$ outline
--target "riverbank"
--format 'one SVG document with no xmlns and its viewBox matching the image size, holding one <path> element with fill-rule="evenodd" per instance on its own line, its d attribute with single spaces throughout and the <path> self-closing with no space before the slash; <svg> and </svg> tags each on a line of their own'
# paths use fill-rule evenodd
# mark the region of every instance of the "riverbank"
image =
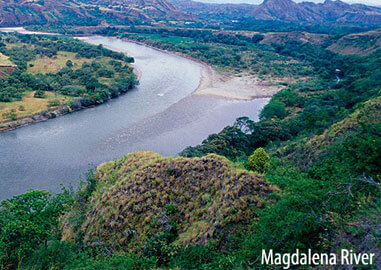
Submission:
<svg viewBox="0 0 381 270">
<path fill-rule="evenodd" d="M 202 70 L 200 85 L 193 94 L 197 95 L 212 96 L 223 98 L 238 100 L 251 100 L 257 98 L 265 98 L 273 96 L 276 93 L 283 88 L 280 86 L 267 84 L 259 79 L 258 77 L 250 75 L 242 74 L 238 76 L 221 74 L 217 72 L 209 66 L 204 66 Z"/>
<path fill-rule="evenodd" d="M 257 76 L 243 73 L 236 75 L 219 72 L 207 63 L 201 60 L 180 52 L 162 49 L 158 48 L 146 43 L 128 38 L 121 38 L 121 39 L 151 48 L 165 53 L 177 55 L 195 62 L 199 64 L 201 68 L 201 76 L 199 85 L 192 95 L 204 96 L 208 96 L 226 99 L 247 101 L 259 98 L 270 98 L 284 87 L 280 85 L 272 85 L 258 78 Z"/>
<path fill-rule="evenodd" d="M 84 109 L 86 108 L 84 107 L 73 109 L 66 105 L 64 105 L 52 110 L 48 110 L 37 113 L 30 116 L 11 121 L 7 121 L 0 123 L 0 132 L 4 132 L 12 130 L 29 125 L 35 123 L 44 121 L 55 118 L 58 116 L 64 115 L 72 112 Z"/>
<path fill-rule="evenodd" d="M 138 81 L 141 79 L 142 73 L 140 69 L 132 63 L 133 67 L 133 71 Z M 89 37 L 85 36 L 81 37 L 72 37 L 78 40 L 86 42 L 87 40 L 88 42 Z M 101 45 L 105 48 L 110 50 L 119 51 L 118 49 L 108 45 Z M 124 52 L 127 56 L 134 57 L 132 53 L 126 50 Z"/>
<path fill-rule="evenodd" d="M 102 104 L 127 92 L 137 84 L 141 76 L 141 72 L 130 68 L 123 70 L 114 70 L 110 60 L 115 56 L 107 57 L 97 59 L 98 66 L 92 70 L 91 76 L 95 73 L 94 78 L 101 80 L 106 86 L 116 82 L 112 80 L 121 76 L 129 82 L 125 85 L 118 83 L 118 87 L 107 88 L 108 92 L 104 91 L 95 92 L 87 93 L 85 86 L 75 81 L 57 88 L 52 88 L 41 96 L 36 96 L 34 91 L 25 91 L 21 97 L 17 99 L 10 99 L 9 102 L 0 102 L 0 132 L 5 132 L 29 125 L 35 123 L 45 121 L 56 117 Z M 56 57 L 45 57 L 34 55 L 36 60 L 23 63 L 28 66 L 27 71 L 32 75 L 49 72 L 54 74 L 66 67 L 66 63 L 70 61 L 74 70 L 81 69 L 86 62 L 95 61 L 95 57 L 87 57 L 83 58 L 79 57 L 74 57 L 74 53 L 65 51 L 57 52 Z M 0 28 L 0 32 L 17 32 L 25 34 L 48 34 L 41 32 L 42 33 L 28 31 L 23 28 Z M 76 83 L 81 87 L 81 95 L 76 93 L 69 93 L 78 89 L 71 90 L 64 95 L 56 95 L 65 89 L 64 88 Z M 113 70 L 111 75 L 98 75 L 97 69 L 108 70 Z M 130 63 L 123 60 L 126 68 Z M 119 57 L 123 58 L 125 54 L 121 54 Z M 29 70 L 33 68 L 38 68 L 35 70 Z M 38 61 L 44 59 L 48 61 Z M 131 76 L 133 72 L 136 76 Z"/>
</svg>

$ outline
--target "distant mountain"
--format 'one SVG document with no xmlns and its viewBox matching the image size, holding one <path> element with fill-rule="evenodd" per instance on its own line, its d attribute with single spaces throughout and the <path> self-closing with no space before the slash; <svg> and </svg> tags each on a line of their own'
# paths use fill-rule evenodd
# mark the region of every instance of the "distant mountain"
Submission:
<svg viewBox="0 0 381 270">
<path fill-rule="evenodd" d="M 256 5 L 246 4 L 225 4 L 207 3 L 188 0 L 170 0 L 172 4 L 180 10 L 189 14 L 195 15 L 201 19 L 210 21 L 208 20 L 213 19 L 222 21 L 225 19 L 234 20 L 240 18 L 249 16 L 249 14 L 253 9 Z"/>
<path fill-rule="evenodd" d="M 323 3 L 316 4 L 311 2 L 304 2 L 297 4 L 302 8 L 309 11 L 314 14 L 318 22 L 332 22 L 343 23 L 366 24 L 381 24 L 381 8 L 375 7 L 359 4 L 348 4 L 343 2 L 339 0 L 335 1 L 327 0 Z"/>
<path fill-rule="evenodd" d="M 189 0 L 0 0 L 0 26 L 15 26 L 35 24 L 66 25 L 113 25 L 146 24 L 158 25 L 163 24 L 172 24 L 179 25 L 197 21 L 201 21 L 205 24 L 220 24 L 224 22 L 233 22 L 248 19 L 284 22 L 314 24 L 332 24 L 381 25 L 381 8 L 357 4 L 347 4 L 339 0 L 335 1 L 327 0 L 323 3 L 316 4 L 311 2 L 296 3 L 291 0 L 265 0 L 261 5 L 239 4 L 216 4 L 202 3 Z"/>
<path fill-rule="evenodd" d="M 319 19 L 317 14 L 314 13 L 314 12 L 304 8 L 300 5 L 296 3 L 291 0 L 266 0 L 256 8 L 252 9 L 254 10 L 249 14 L 256 19 L 263 20 L 279 20 L 284 21 L 307 22 L 315 22 Z"/>
<path fill-rule="evenodd" d="M 166 0 L 0 0 L 0 26 L 13 26 L 35 24 L 82 25 L 97 25 L 103 23 L 120 24 L 143 23 L 158 22 L 164 20 L 196 20 L 192 16 L 180 11 L 174 6 Z"/>
<path fill-rule="evenodd" d="M 214 19 L 217 14 L 223 19 L 237 20 L 251 18 L 251 19 L 262 20 L 286 22 L 291 22 L 315 24 L 331 23 L 346 24 L 381 25 L 381 8 L 359 4 L 348 4 L 338 0 L 337 1 L 327 0 L 323 3 L 304 2 L 296 3 L 291 0 L 264 0 L 262 4 L 258 5 L 240 4 L 216 4 L 202 3 L 189 0 L 172 0 L 172 3 L 181 10 L 204 18 L 211 15 Z"/>
</svg>

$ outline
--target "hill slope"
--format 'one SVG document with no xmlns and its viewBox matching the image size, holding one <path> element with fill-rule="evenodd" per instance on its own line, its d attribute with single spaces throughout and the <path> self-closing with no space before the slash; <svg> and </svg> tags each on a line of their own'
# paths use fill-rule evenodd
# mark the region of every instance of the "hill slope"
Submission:
<svg viewBox="0 0 381 270">
<path fill-rule="evenodd" d="M 95 183 L 96 187 L 84 209 L 85 219 L 78 224 L 73 224 L 69 220 L 76 220 L 75 216 L 82 216 L 82 212 L 75 208 L 67 215 L 64 230 L 64 239 L 73 239 L 79 232 L 83 233 L 84 242 L 90 245 L 101 243 L 115 247 L 116 243 L 126 249 L 138 250 L 143 247 L 147 238 L 163 233 L 174 232 L 176 244 L 185 245 L 192 243 L 206 243 L 208 239 L 219 237 L 225 237 L 233 228 L 242 227 L 255 217 L 257 209 L 264 207 L 266 201 L 271 202 L 269 195 L 277 190 L 265 183 L 262 177 L 244 170 L 235 170 L 227 159 L 216 155 L 211 155 L 201 158 L 166 158 L 151 152 L 140 152 L 127 155 L 119 160 L 105 163 L 99 166 L 95 175 Z"/>
<path fill-rule="evenodd" d="M 312 2 L 306 2 L 296 3 L 291 0 L 265 0 L 262 4 L 254 8 L 251 14 L 255 19 L 268 20 L 275 20 L 291 22 L 327 23 L 356 24 L 381 25 L 381 8 L 357 4 L 348 4 L 338 0 L 337 1 L 327 0 L 323 3 L 316 4 Z"/>
<path fill-rule="evenodd" d="M 116 24 L 147 23 L 163 20 L 186 20 L 192 17 L 178 10 L 166 0 L 130 0 L 126 1 L 118 0 L 103 1 L 93 0 L 65 0 L 61 1 L 53 0 L 38 1 L 34 0 L 13 0 L 9 1 L 0 1 L 0 26 L 12 26 L 38 24 L 79 25 L 94 25 L 111 23 Z"/>
<path fill-rule="evenodd" d="M 222 4 L 200 3 L 196 1 L 184 0 L 171 0 L 173 4 L 183 11 L 205 18 L 217 18 L 218 15 L 220 20 L 240 20 L 253 19 L 257 20 L 286 22 L 316 24 L 326 24 L 330 23 L 352 25 L 381 25 L 381 8 L 359 4 L 348 4 L 338 0 L 337 1 L 327 0 L 323 3 L 304 2 L 296 3 L 291 0 L 264 0 L 260 5 L 238 4 Z"/>
</svg>

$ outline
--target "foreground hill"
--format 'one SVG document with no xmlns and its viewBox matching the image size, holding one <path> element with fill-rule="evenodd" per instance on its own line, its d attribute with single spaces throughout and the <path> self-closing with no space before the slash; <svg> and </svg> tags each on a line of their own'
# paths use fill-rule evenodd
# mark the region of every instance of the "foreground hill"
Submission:
<svg viewBox="0 0 381 270">
<path fill-rule="evenodd" d="M 264 207 L 267 202 L 273 202 L 270 195 L 277 190 L 272 187 L 259 175 L 243 170 L 236 170 L 227 159 L 216 155 L 209 155 L 202 158 L 166 158 L 151 152 L 141 152 L 127 155 L 119 160 L 105 163 L 99 166 L 96 172 L 93 185 L 94 190 L 91 194 L 86 205 L 79 207 L 74 207 L 65 218 L 63 240 L 74 240 L 80 234 L 86 244 L 92 246 L 108 246 L 114 249 L 131 250 L 140 250 L 147 246 L 147 240 L 164 233 L 172 235 L 170 240 L 178 245 L 187 245 L 191 243 L 199 243 L 206 244 L 209 239 L 225 238 L 230 234 L 234 234 L 238 228 L 245 230 L 245 226 L 256 216 L 256 211 Z M 79 223 L 71 222 L 84 214 L 84 218 Z"/>
</svg>

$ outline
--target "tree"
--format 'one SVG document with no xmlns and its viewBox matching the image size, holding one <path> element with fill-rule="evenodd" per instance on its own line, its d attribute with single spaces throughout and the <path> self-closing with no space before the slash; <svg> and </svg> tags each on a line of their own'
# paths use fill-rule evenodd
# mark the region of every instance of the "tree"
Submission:
<svg viewBox="0 0 381 270">
<path fill-rule="evenodd" d="M 57 232 L 58 219 L 70 202 L 70 198 L 67 193 L 60 194 L 53 196 L 49 192 L 38 190 L 32 190 L 28 192 L 0 202 L 0 268 L 3 269 L 3 267 L 12 269 L 19 265 L 26 257 L 43 244 Z M 57 234 L 54 238 L 60 238 Z"/>
<path fill-rule="evenodd" d="M 251 170 L 261 173 L 264 173 L 267 169 L 269 166 L 269 156 L 265 150 L 259 146 L 249 158 L 248 160 L 249 162 L 249 166 Z"/>
<path fill-rule="evenodd" d="M 252 42 L 254 43 L 258 43 L 264 39 L 264 35 L 260 34 L 255 34 L 252 38 Z"/>
<path fill-rule="evenodd" d="M 34 95 L 35 98 L 44 98 L 45 94 L 46 93 L 42 90 L 37 90 Z"/>
<path fill-rule="evenodd" d="M 286 108 L 284 103 L 276 100 L 271 100 L 264 108 L 261 112 L 260 115 L 260 119 L 263 120 L 268 120 L 273 118 L 276 117 L 280 119 L 282 119 L 287 116 Z"/>
<path fill-rule="evenodd" d="M 68 61 L 67 59 L 66 65 L 68 68 L 72 68 L 73 66 L 73 62 L 69 59 Z"/>
</svg>

